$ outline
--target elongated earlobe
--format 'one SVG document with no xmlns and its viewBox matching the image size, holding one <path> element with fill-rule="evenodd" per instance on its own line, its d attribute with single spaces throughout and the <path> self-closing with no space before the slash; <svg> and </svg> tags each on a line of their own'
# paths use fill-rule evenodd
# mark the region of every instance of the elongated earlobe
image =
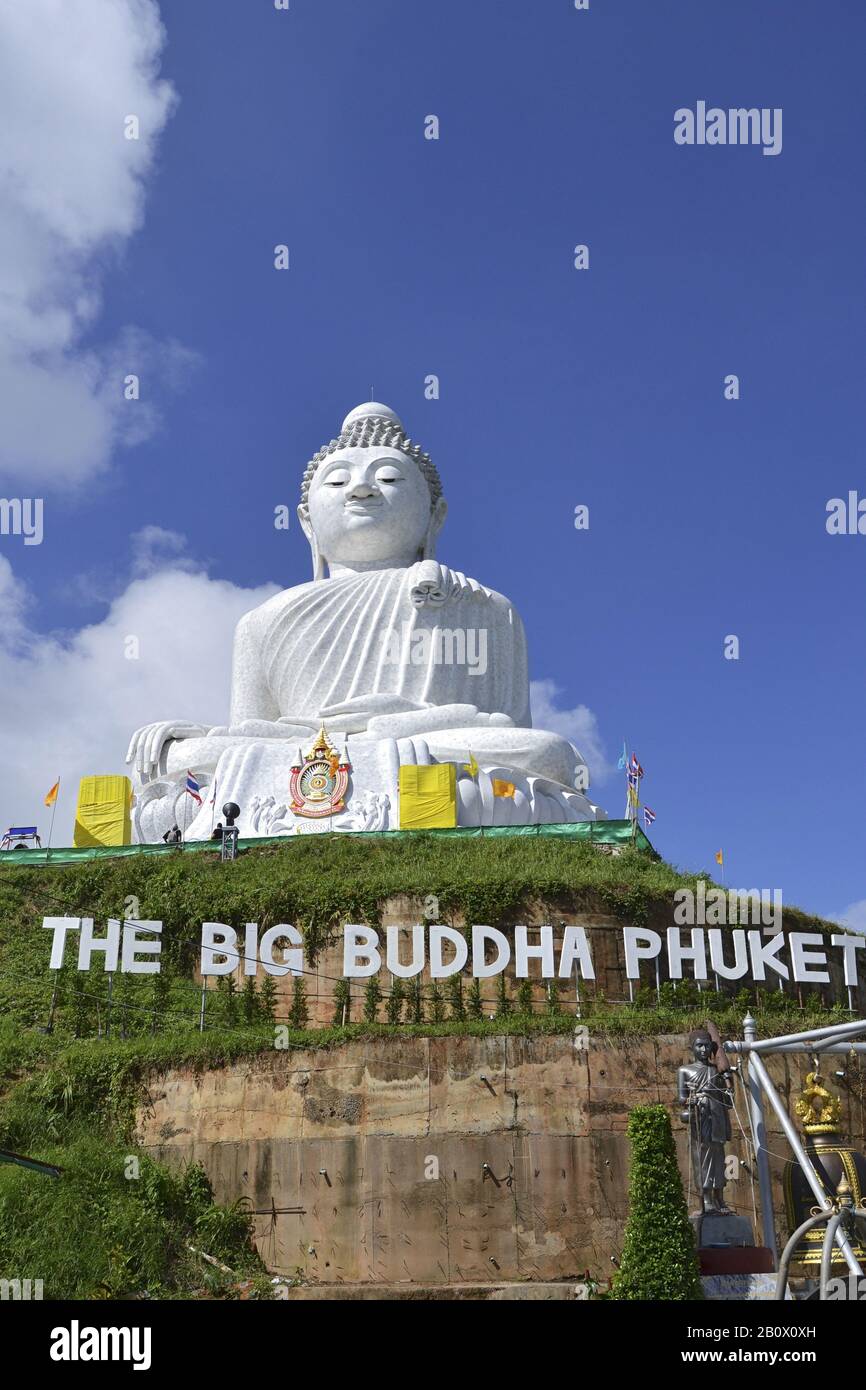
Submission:
<svg viewBox="0 0 866 1390">
<path fill-rule="evenodd" d="M 298 506 L 297 513 L 300 524 L 310 546 L 312 558 L 313 580 L 323 580 L 326 576 L 326 559 L 320 553 L 316 536 L 309 519 L 309 508 L 303 503 Z"/>
<path fill-rule="evenodd" d="M 440 497 L 432 509 L 431 514 L 422 549 L 419 554 L 419 558 L 425 560 L 435 560 L 436 540 L 444 522 L 447 511 L 447 504 L 444 498 Z"/>
<path fill-rule="evenodd" d="M 320 553 L 317 541 L 314 533 L 310 542 L 311 548 L 314 580 L 323 580 L 326 576 L 326 563 L 324 558 Z"/>
</svg>

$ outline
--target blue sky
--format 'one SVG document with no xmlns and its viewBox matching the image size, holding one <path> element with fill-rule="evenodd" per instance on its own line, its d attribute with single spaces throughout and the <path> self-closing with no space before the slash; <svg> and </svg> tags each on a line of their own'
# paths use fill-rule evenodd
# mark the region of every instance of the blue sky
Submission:
<svg viewBox="0 0 866 1390">
<path fill-rule="evenodd" d="M 179 100 L 162 114 L 141 179 L 137 229 L 91 242 L 72 257 L 102 296 L 63 354 L 141 371 L 149 437 L 128 445 L 119 426 L 98 467 L 31 479 L 46 499 L 46 540 L 38 548 L 0 537 L 22 599 L 26 638 L 67 650 L 100 627 L 129 587 L 174 564 L 185 583 L 201 571 L 244 591 L 305 581 L 310 559 L 299 529 L 273 530 L 273 506 L 296 503 L 302 466 L 373 386 L 438 463 L 450 508 L 439 557 L 510 596 L 526 622 L 533 679 L 555 681 L 561 708 L 589 707 L 611 763 L 624 734 L 642 759 L 657 848 L 680 866 L 709 869 L 722 846 L 730 884 L 782 888 L 786 900 L 829 915 L 866 900 L 862 804 L 866 537 L 826 534 L 826 501 L 866 487 L 862 447 L 864 154 L 862 75 L 866 14 L 859 4 L 775 0 L 705 8 L 689 0 L 593 0 L 585 13 L 565 1 L 292 0 L 287 13 L 262 0 L 163 0 L 160 70 Z M 783 152 L 774 158 L 753 147 L 678 147 L 672 113 L 701 99 L 711 105 L 783 108 Z M 56 766 L 43 766 L 38 721 L 0 820 L 33 817 Z M 136 566 L 132 536 L 148 526 L 172 532 L 158 559 Z M 623 791 L 615 774 L 595 787 L 611 815 L 622 815 Z M 207 630 L 189 633 L 189 664 L 206 662 Z M 113 706 L 123 729 L 141 722 L 119 695 Z M 273 246 L 288 243 L 292 269 L 273 270 Z M 572 268 L 575 243 L 590 246 L 590 270 Z M 726 374 L 739 375 L 741 399 L 723 399 Z M 423 139 L 425 115 L 440 117 L 440 140 Z M 740 637 L 740 660 L 723 659 L 725 635 Z M 574 507 L 590 506 L 589 531 L 574 530 Z M 424 400 L 427 374 L 440 376 L 441 399 Z M 175 627 L 185 618 L 166 588 L 162 597 Z M 199 717 L 174 703 L 147 716 Z"/>
</svg>

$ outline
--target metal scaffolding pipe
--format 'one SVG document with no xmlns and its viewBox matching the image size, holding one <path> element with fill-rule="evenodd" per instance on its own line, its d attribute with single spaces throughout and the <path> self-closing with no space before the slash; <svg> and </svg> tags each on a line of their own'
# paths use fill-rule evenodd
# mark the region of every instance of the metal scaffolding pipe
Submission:
<svg viewBox="0 0 866 1390">
<path fill-rule="evenodd" d="M 827 1286 L 829 1282 L 831 1272 L 834 1237 L 843 1220 L 843 1212 L 835 1212 L 828 1222 L 823 1242 L 822 1251 L 819 1296 L 819 1301 L 826 1301 Z"/>
<path fill-rule="evenodd" d="M 795 1249 L 801 1239 L 810 1230 L 827 1219 L 827 1212 L 822 1212 L 806 1219 L 795 1231 L 785 1246 L 779 1265 L 775 1295 L 775 1301 L 784 1301 L 787 1286 L 789 1266 Z"/>
<path fill-rule="evenodd" d="M 819 1179 L 783 1103 L 766 1070 L 762 1056 L 753 1049 L 749 1056 L 749 1079 L 754 1072 L 774 1110 L 795 1156 L 803 1171 L 821 1209 L 829 1213 L 833 1212 L 832 1204 Z M 861 1277 L 862 1270 L 851 1248 L 846 1231 L 836 1228 L 835 1237 L 851 1271 Z"/>
<path fill-rule="evenodd" d="M 767 1052 L 786 1044 L 797 1044 L 824 1039 L 828 1041 L 843 1041 L 848 1037 L 855 1037 L 860 1033 L 866 1033 L 866 1020 L 861 1019 L 847 1023 L 809 1030 L 800 1033 L 765 1039 L 751 1044 L 750 1051 Z M 739 1050 L 736 1041 L 729 1044 L 733 1051 Z M 727 1041 L 724 1050 L 728 1049 Z"/>
<path fill-rule="evenodd" d="M 747 1084 L 750 1121 L 757 1164 L 764 1246 L 771 1251 L 774 1264 L 777 1258 L 777 1250 L 769 1156 L 766 1144 L 766 1128 L 760 1087 L 757 1078 L 748 1073 Z M 744 1021 L 745 1036 L 752 1044 L 756 1038 L 756 1023 L 749 1015 Z"/>
</svg>

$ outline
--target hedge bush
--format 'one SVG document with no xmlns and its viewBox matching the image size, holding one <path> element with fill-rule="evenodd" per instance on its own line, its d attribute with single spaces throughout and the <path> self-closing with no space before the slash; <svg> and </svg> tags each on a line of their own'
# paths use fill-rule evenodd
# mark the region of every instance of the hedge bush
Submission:
<svg viewBox="0 0 866 1390">
<path fill-rule="evenodd" d="M 618 1300 L 673 1301 L 699 1300 L 703 1297 L 693 1229 L 688 1215 L 669 1116 L 662 1105 L 646 1105 L 633 1108 L 628 1122 L 628 1135 L 631 1145 L 629 1214 L 620 1266 L 612 1284 L 611 1298 Z"/>
</svg>

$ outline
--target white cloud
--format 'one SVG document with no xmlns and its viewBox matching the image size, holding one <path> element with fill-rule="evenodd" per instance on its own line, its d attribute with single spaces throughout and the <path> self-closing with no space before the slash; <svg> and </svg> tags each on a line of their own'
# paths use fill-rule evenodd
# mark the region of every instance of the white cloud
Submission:
<svg viewBox="0 0 866 1390">
<path fill-rule="evenodd" d="M 139 578 L 146 577 L 164 568 L 193 572 L 200 571 L 202 566 L 186 553 L 187 539 L 183 534 L 154 525 L 146 525 L 131 537 L 132 569 L 133 575 Z"/>
<path fill-rule="evenodd" d="M 100 309 L 100 276 L 108 259 L 118 257 L 142 220 L 145 181 L 153 166 L 157 142 L 177 99 L 172 87 L 157 75 L 164 36 L 156 0 L 0 0 L 0 420 L 0 474 L 34 483 L 78 484 L 106 467 L 117 443 L 135 443 L 156 428 L 154 408 L 123 400 L 123 376 L 144 373 L 168 352 L 167 375 L 191 356 L 175 343 L 162 347 L 130 328 L 108 349 L 79 348 Z M 132 114 L 139 119 L 139 140 L 125 139 L 124 120 Z"/>
<path fill-rule="evenodd" d="M 841 925 L 860 932 L 866 932 L 866 897 L 851 904 L 837 917 L 830 918 Z"/>
<path fill-rule="evenodd" d="M 27 596 L 4 557 L 0 556 L 0 601 L 5 615 L 0 654 L 0 687 L 3 691 L 3 722 L 0 726 L 0 766 L 3 770 L 0 830 L 11 824 L 38 824 L 44 836 L 50 817 L 41 801 L 59 773 L 62 779 L 53 844 L 70 845 L 79 780 L 83 775 L 130 771 L 124 761 L 130 735 L 139 726 L 160 718 L 187 718 L 207 724 L 225 723 L 228 717 L 232 635 L 239 617 L 277 591 L 274 585 L 249 590 L 209 577 L 183 554 L 182 537 L 151 527 L 133 539 L 133 554 L 148 565 L 112 603 L 104 619 L 65 640 L 26 632 Z M 126 638 L 138 638 L 140 659 L 125 659 Z"/>
<path fill-rule="evenodd" d="M 596 717 L 586 705 L 578 705 L 570 709 L 560 707 L 561 688 L 551 678 L 530 682 L 530 699 L 533 725 L 537 728 L 560 734 L 574 744 L 587 763 L 593 783 L 603 782 L 610 774 L 611 768 L 604 755 Z"/>
</svg>

